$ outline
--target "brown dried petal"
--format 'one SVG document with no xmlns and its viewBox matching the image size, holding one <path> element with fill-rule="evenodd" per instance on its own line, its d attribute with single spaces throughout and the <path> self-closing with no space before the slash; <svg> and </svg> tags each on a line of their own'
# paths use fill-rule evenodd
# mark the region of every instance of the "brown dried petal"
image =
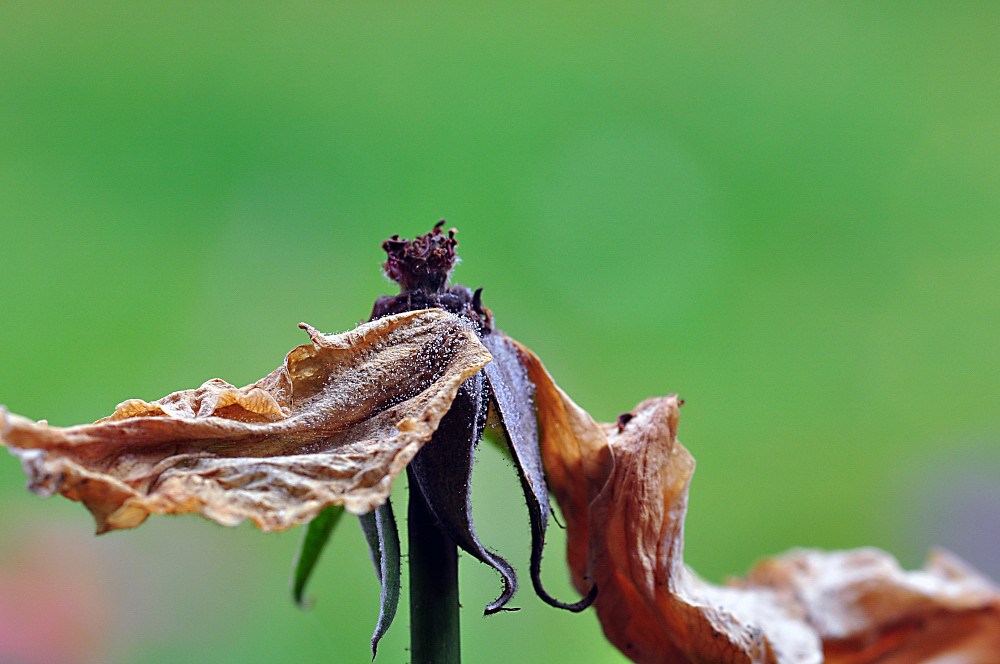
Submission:
<svg viewBox="0 0 1000 664">
<path fill-rule="evenodd" d="M 173 393 L 151 404 L 134 398 L 119 405 L 112 415 L 89 425 L 54 428 L 0 410 L 0 441 L 21 459 L 32 490 L 45 496 L 57 492 L 84 503 L 95 517 L 99 532 L 137 526 L 151 514 L 196 512 L 227 526 L 249 518 L 263 530 L 281 530 L 308 520 L 330 504 L 342 504 L 355 515 L 372 511 L 388 498 L 392 482 L 434 432 L 462 383 L 492 359 L 472 328 L 453 315 L 435 308 L 378 319 L 339 335 L 325 335 L 302 323 L 313 343 L 291 350 L 282 366 L 255 383 L 239 389 L 217 378 L 196 389 Z"/>
<path fill-rule="evenodd" d="M 936 554 L 924 570 L 904 573 L 890 555 L 871 549 L 841 552 L 797 551 L 760 563 L 746 579 L 721 587 L 704 582 L 683 563 L 683 527 L 694 460 L 676 438 L 679 414 L 677 397 L 648 399 L 613 424 L 596 425 L 552 381 L 535 356 L 527 352 L 528 367 L 538 395 L 542 450 L 552 494 L 556 496 L 567 522 L 568 556 L 573 579 L 581 591 L 593 581 L 599 590 L 594 605 L 608 639 L 638 663 L 742 663 L 819 664 L 916 663 L 983 664 L 995 662 L 1000 651 L 1000 590 L 949 554 Z"/>
</svg>

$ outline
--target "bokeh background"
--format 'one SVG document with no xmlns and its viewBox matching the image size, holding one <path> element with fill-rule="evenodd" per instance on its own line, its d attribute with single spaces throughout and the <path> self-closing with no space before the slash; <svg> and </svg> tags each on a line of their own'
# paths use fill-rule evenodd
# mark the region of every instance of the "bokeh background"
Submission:
<svg viewBox="0 0 1000 664">
<path fill-rule="evenodd" d="M 505 2 L 491 6 L 433 1 L 421 3 L 3 3 L 0 13 L 0 399 L 10 410 L 60 426 L 95 420 L 128 396 L 153 399 L 217 376 L 241 386 L 267 373 L 304 337 L 298 321 L 339 332 L 368 317 L 373 299 L 392 289 L 380 272 L 382 238 L 423 233 L 441 217 L 460 230 L 459 281 L 483 290 L 500 326 L 539 353 L 562 386 L 599 419 L 609 420 L 647 396 L 678 391 L 686 400 L 679 433 L 698 461 L 688 518 L 686 560 L 712 581 L 743 572 L 758 558 L 796 546 L 880 546 L 915 567 L 933 545 L 947 546 L 995 578 L 1000 577 L 1000 7 L 994 3 Z M 264 535 L 249 525 L 227 530 L 196 517 L 152 518 L 138 530 L 98 537 L 81 505 L 27 494 L 16 458 L 0 454 L 0 660 L 6 664 L 117 662 L 368 662 L 368 639 L 378 612 L 378 585 L 358 528 L 344 520 L 312 583 L 313 611 L 292 608 L 287 583 L 300 532 Z M 462 560 L 463 648 L 468 662 L 624 662 L 604 640 L 593 614 L 571 615 L 546 607 L 524 587 L 518 613 L 480 616 L 500 585 L 489 568 Z M 528 557 L 527 521 L 515 477 L 495 450 L 483 448 L 475 476 L 475 514 L 483 539 L 525 570 Z M 555 531 L 545 560 L 548 585 L 569 598 L 561 534 Z M 405 603 L 376 661 L 406 662 Z"/>
</svg>

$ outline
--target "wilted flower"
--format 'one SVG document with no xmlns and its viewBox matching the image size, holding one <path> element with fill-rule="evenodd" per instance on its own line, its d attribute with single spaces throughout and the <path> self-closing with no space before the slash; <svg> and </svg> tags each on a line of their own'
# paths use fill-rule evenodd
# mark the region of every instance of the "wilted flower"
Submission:
<svg viewBox="0 0 1000 664">
<path fill-rule="evenodd" d="M 324 542 L 343 510 L 359 515 L 383 589 L 373 649 L 393 619 L 399 594 L 399 540 L 389 498 L 392 482 L 406 467 L 410 477 L 411 504 L 424 505 L 452 542 L 502 574 L 504 590 L 485 612 L 503 610 L 518 585 L 513 567 L 481 543 L 473 527 L 469 499 L 473 452 L 487 426 L 495 426 L 507 443 L 521 479 L 532 532 L 530 574 L 536 594 L 549 604 L 578 612 L 593 603 L 608 640 L 640 664 L 706 663 L 813 664 L 993 663 L 1000 651 L 1000 593 L 994 585 L 949 554 L 937 553 L 925 570 L 904 573 L 888 554 L 871 549 L 843 552 L 798 551 L 759 563 L 746 578 L 719 588 L 700 579 L 683 562 L 683 527 L 694 460 L 676 438 L 680 401 L 674 396 L 646 400 L 611 424 L 598 424 L 557 387 L 536 356 L 498 330 L 478 291 L 447 283 L 456 260 L 454 232 L 442 233 L 440 225 L 412 242 L 394 237 L 386 241 L 385 273 L 400 285 L 401 294 L 378 298 L 369 322 L 341 335 L 325 335 L 303 324 L 312 341 L 289 352 L 281 368 L 241 389 L 217 379 L 150 403 L 135 399 L 120 404 L 112 415 L 93 424 L 57 429 L 0 410 L 0 441 L 21 458 L 32 490 L 45 496 L 57 492 L 84 503 L 96 519 L 99 532 L 138 526 L 151 514 L 196 512 L 226 526 L 248 518 L 268 532 L 310 521 L 297 568 L 294 593 L 298 599 Z M 548 490 L 556 497 L 566 520 L 569 571 L 584 600 L 570 604 L 553 599 L 541 585 L 539 570 L 550 509 Z"/>
<path fill-rule="evenodd" d="M 302 323 L 312 342 L 291 351 L 280 368 L 253 384 L 239 389 L 217 378 L 150 403 L 135 398 L 121 403 L 112 415 L 91 424 L 58 429 L 2 411 L 2 442 L 21 459 L 32 490 L 45 496 L 57 493 L 82 502 L 96 518 L 98 533 L 137 526 L 151 514 L 196 512 L 226 526 L 249 518 L 264 531 L 280 530 L 323 516 L 309 527 L 294 588 L 298 599 L 315 558 L 339 513 L 324 509 L 337 505 L 360 517 L 384 588 L 381 613 L 373 648 L 394 616 L 399 584 L 398 537 L 389 499 L 392 481 L 409 465 L 411 489 L 419 491 L 435 521 L 459 547 L 501 573 L 504 591 L 486 607 L 486 614 L 502 610 L 518 587 L 514 567 L 479 541 L 471 518 L 470 487 L 474 451 L 490 419 L 504 435 L 521 479 L 532 533 L 530 575 L 537 594 L 550 605 L 575 611 L 584 609 L 595 596 L 591 587 L 583 600 L 572 604 L 553 599 L 540 584 L 540 563 L 550 508 L 540 457 L 532 389 L 517 345 L 493 325 L 492 313 L 481 304 L 481 291 L 447 283 L 456 260 L 454 232 L 442 233 L 441 224 L 411 242 L 394 236 L 382 245 L 388 255 L 384 272 L 401 286 L 400 295 L 378 298 L 369 322 L 341 335 L 325 335 Z"/>
</svg>

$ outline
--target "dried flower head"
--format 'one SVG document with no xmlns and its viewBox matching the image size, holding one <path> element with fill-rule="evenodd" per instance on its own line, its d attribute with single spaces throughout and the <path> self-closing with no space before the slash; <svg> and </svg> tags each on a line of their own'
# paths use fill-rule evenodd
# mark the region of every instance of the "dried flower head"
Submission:
<svg viewBox="0 0 1000 664">
<path fill-rule="evenodd" d="M 518 471 L 527 504 L 532 535 L 531 580 L 538 596 L 553 606 L 579 612 L 591 603 L 595 590 L 584 591 L 588 596 L 576 603 L 564 603 L 550 596 L 541 584 L 540 567 L 546 529 L 551 510 L 541 462 L 534 404 L 534 387 L 528 376 L 516 343 L 494 326 L 492 313 L 481 304 L 481 288 L 474 292 L 463 285 L 449 286 L 449 275 L 456 259 L 455 229 L 442 233 L 443 220 L 428 233 L 411 241 L 394 236 L 382 245 L 388 256 L 384 271 L 401 286 L 399 295 L 379 297 L 372 312 L 372 321 L 404 311 L 440 308 L 470 323 L 493 359 L 471 378 L 461 387 L 438 430 L 409 466 L 411 475 L 436 520 L 460 548 L 499 571 L 505 584 L 502 594 L 485 608 L 488 614 L 503 609 L 517 588 L 517 576 L 512 566 L 502 557 L 484 547 L 474 529 L 471 512 L 470 491 L 474 450 L 481 438 L 491 410 L 495 414 Z"/>
<path fill-rule="evenodd" d="M 450 229 L 446 235 L 440 231 L 445 222 L 441 220 L 434 227 L 431 232 L 410 241 L 395 235 L 383 242 L 382 247 L 388 255 L 383 267 L 387 277 L 398 283 L 404 292 L 424 292 L 432 294 L 439 293 L 446 284 L 458 258 L 455 250 L 459 243 L 455 239 L 456 229 Z"/>
<path fill-rule="evenodd" d="M 303 323 L 312 343 L 291 350 L 280 367 L 254 384 L 239 388 L 217 378 L 150 403 L 134 398 L 119 404 L 113 414 L 92 424 L 59 428 L 0 411 L 0 441 L 20 457 L 32 491 L 46 496 L 58 493 L 83 503 L 94 515 L 99 533 L 138 526 L 151 514 L 195 512 L 226 526 L 249 518 L 263 530 L 280 530 L 318 518 L 310 527 L 295 584 L 297 600 L 336 517 L 335 507 L 359 515 L 383 584 L 382 612 L 373 642 L 373 648 L 393 618 L 399 587 L 398 536 L 389 499 L 392 482 L 405 468 L 439 526 L 462 549 L 499 572 L 504 585 L 499 597 L 486 607 L 486 614 L 504 609 L 518 587 L 515 569 L 502 557 L 482 544 L 472 523 L 470 490 L 474 451 L 491 416 L 508 444 L 524 490 L 532 536 L 530 574 L 536 593 L 548 604 L 573 611 L 585 609 L 595 596 L 593 587 L 580 602 L 564 603 L 550 596 L 541 584 L 540 566 L 550 508 L 540 455 L 533 390 L 517 344 L 493 326 L 492 313 L 481 304 L 481 291 L 448 283 L 457 258 L 454 228 L 444 234 L 441 221 L 428 233 L 411 241 L 394 236 L 382 245 L 387 254 L 385 273 L 400 285 L 400 294 L 377 299 L 369 322 L 342 334 L 328 336 Z"/>
<path fill-rule="evenodd" d="M 250 386 L 239 388 L 217 379 L 149 403 L 133 398 L 96 423 L 58 429 L 0 410 L 0 441 L 21 459 L 32 491 L 79 500 L 93 513 L 99 532 L 138 526 L 151 514 L 195 512 L 227 526 L 248 518 L 267 531 L 309 522 L 297 568 L 294 593 L 298 600 L 325 541 L 344 510 L 358 515 L 382 584 L 380 616 L 372 639 L 373 651 L 394 617 L 399 596 L 400 544 L 389 496 L 393 480 L 407 468 L 411 493 L 455 545 L 500 572 L 504 588 L 485 613 L 503 610 L 518 586 L 512 565 L 480 542 L 471 517 L 470 484 L 474 451 L 489 421 L 496 423 L 520 475 L 532 534 L 530 574 L 536 594 L 549 604 L 576 612 L 593 604 L 607 638 L 637 663 L 868 664 L 992 664 L 1000 651 L 1000 590 L 950 554 L 935 554 L 925 571 L 903 572 L 888 554 L 871 549 L 843 552 L 797 551 L 759 563 L 746 578 L 721 587 L 706 583 L 683 563 L 683 527 L 694 460 L 676 438 L 681 403 L 676 396 L 648 399 L 610 424 L 597 423 L 555 384 L 537 357 L 497 328 L 478 291 L 448 281 L 457 259 L 455 231 L 441 232 L 443 222 L 413 241 L 394 236 L 385 242 L 385 274 L 400 285 L 400 293 L 377 299 L 370 321 L 340 335 L 325 335 L 303 323 L 312 343 L 293 349 L 279 368 Z M 567 604 L 551 597 L 541 585 L 540 565 L 550 511 L 549 489 L 566 517 L 568 566 L 583 600 Z"/>
</svg>

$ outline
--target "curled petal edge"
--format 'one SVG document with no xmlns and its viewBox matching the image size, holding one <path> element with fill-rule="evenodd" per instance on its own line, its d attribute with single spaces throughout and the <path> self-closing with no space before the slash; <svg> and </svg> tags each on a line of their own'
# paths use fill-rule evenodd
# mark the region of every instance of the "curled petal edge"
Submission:
<svg viewBox="0 0 1000 664">
<path fill-rule="evenodd" d="M 694 459 L 676 438 L 680 403 L 676 396 L 648 399 L 612 424 L 597 424 L 556 386 L 535 355 L 523 348 L 527 367 L 538 394 L 542 454 L 551 490 L 566 519 L 568 560 L 573 581 L 582 593 L 593 584 L 599 589 L 593 605 L 608 639 L 633 661 L 643 664 L 723 662 L 727 664 L 914 664 L 946 661 L 967 664 L 991 664 L 1000 652 L 1000 589 L 950 553 L 935 551 L 924 570 L 903 571 L 892 556 L 876 549 L 837 551 L 798 550 L 759 562 L 747 576 L 720 587 L 700 579 L 683 561 L 683 529 Z"/>
<path fill-rule="evenodd" d="M 353 514 L 369 513 L 387 500 L 392 482 L 433 434 L 464 380 L 477 373 L 491 358 L 470 324 L 438 308 L 385 317 L 338 335 L 325 335 L 304 324 L 312 342 L 290 351 L 281 367 L 253 384 L 239 389 L 218 378 L 151 403 L 134 399 L 121 403 L 112 415 L 87 425 L 52 427 L 5 411 L 0 412 L 0 442 L 21 459 L 31 490 L 44 496 L 58 493 L 82 503 L 92 512 L 99 532 L 135 527 L 152 514 L 198 513 L 223 525 L 234 525 L 248 518 L 264 531 L 282 530 L 309 520 L 329 505 L 342 505 Z"/>
</svg>

